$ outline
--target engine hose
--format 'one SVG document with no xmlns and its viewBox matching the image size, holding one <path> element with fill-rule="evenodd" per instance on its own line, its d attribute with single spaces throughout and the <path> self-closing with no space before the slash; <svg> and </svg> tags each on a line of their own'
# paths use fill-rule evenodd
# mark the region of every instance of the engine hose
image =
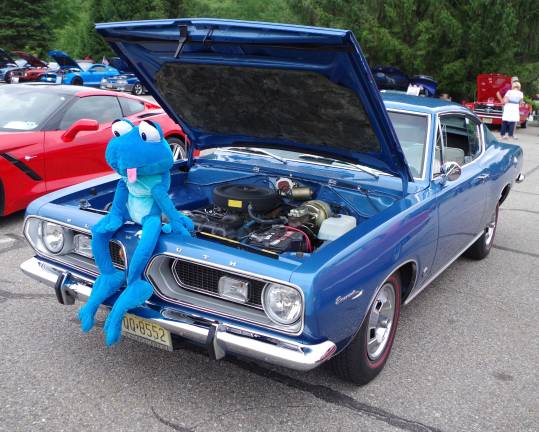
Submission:
<svg viewBox="0 0 539 432">
<path fill-rule="evenodd" d="M 263 219 L 258 217 L 254 215 L 252 208 L 253 207 L 249 204 L 248 208 L 247 208 L 249 216 L 251 219 L 260 224 L 269 224 L 267 225 L 276 224 L 286 224 L 288 223 L 288 219 L 286 217 L 282 216 L 279 217 L 274 219 Z"/>
</svg>

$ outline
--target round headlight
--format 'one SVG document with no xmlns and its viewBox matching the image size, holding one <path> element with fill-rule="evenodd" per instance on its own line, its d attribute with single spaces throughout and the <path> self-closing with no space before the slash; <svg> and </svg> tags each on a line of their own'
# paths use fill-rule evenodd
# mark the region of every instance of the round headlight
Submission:
<svg viewBox="0 0 539 432">
<path fill-rule="evenodd" d="M 64 245 L 65 239 L 64 232 L 64 228 L 59 225 L 49 222 L 43 222 L 42 227 L 42 236 L 43 242 L 46 247 L 51 253 L 56 254 L 62 251 Z"/>
<path fill-rule="evenodd" d="M 299 291 L 291 287 L 274 283 L 270 283 L 265 287 L 263 295 L 263 302 L 264 310 L 271 319 L 278 323 L 287 325 L 292 324 L 300 318 L 302 311 L 302 297 Z"/>
</svg>

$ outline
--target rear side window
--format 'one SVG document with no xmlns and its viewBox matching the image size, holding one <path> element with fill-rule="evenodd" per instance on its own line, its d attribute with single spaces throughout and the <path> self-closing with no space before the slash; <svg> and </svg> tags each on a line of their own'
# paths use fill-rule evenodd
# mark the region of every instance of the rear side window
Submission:
<svg viewBox="0 0 539 432">
<path fill-rule="evenodd" d="M 86 97 L 80 98 L 72 105 L 68 109 L 64 115 L 60 123 L 59 129 L 62 130 L 68 129 L 75 121 L 82 119 L 93 119 L 97 121 L 101 124 L 109 123 L 122 117 L 122 113 L 117 98 L 113 96 L 90 96 Z"/>
<path fill-rule="evenodd" d="M 124 116 L 130 116 L 143 111 L 145 107 L 143 102 L 133 99 L 121 97 L 119 99 L 122 110 Z"/>
<path fill-rule="evenodd" d="M 465 115 L 448 115 L 442 117 L 440 121 L 443 138 L 445 145 L 445 162 L 452 161 L 459 163 L 462 166 L 472 161 L 481 154 L 481 149 L 479 135 L 479 129 L 478 124 Z"/>
</svg>

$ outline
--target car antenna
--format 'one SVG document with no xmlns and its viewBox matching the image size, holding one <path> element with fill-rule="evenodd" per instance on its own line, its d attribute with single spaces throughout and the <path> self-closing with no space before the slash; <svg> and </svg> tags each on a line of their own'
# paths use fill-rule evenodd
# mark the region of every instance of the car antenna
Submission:
<svg viewBox="0 0 539 432">
<path fill-rule="evenodd" d="M 178 45 L 174 55 L 175 58 L 178 59 L 181 52 L 188 37 L 188 31 L 187 25 L 179 25 L 179 30 L 180 36 L 178 40 Z"/>
</svg>

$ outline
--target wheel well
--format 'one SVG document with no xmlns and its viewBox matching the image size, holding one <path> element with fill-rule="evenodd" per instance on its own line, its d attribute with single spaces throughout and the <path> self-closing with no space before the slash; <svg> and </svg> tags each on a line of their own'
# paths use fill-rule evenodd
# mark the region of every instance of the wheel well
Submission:
<svg viewBox="0 0 539 432">
<path fill-rule="evenodd" d="M 165 137 L 167 140 L 172 138 L 176 138 L 183 142 L 185 145 L 185 140 L 179 135 L 173 133 L 171 134 L 170 135 Z"/>
<path fill-rule="evenodd" d="M 412 261 L 407 263 L 400 267 L 397 271 L 399 272 L 401 281 L 402 289 L 401 301 L 403 302 L 412 290 L 414 286 L 416 280 L 417 270 L 417 266 L 415 262 Z"/>
<path fill-rule="evenodd" d="M 502 204 L 504 202 L 508 195 L 510 190 L 510 185 L 506 185 L 502 191 L 499 202 L 499 204 Z"/>
</svg>

